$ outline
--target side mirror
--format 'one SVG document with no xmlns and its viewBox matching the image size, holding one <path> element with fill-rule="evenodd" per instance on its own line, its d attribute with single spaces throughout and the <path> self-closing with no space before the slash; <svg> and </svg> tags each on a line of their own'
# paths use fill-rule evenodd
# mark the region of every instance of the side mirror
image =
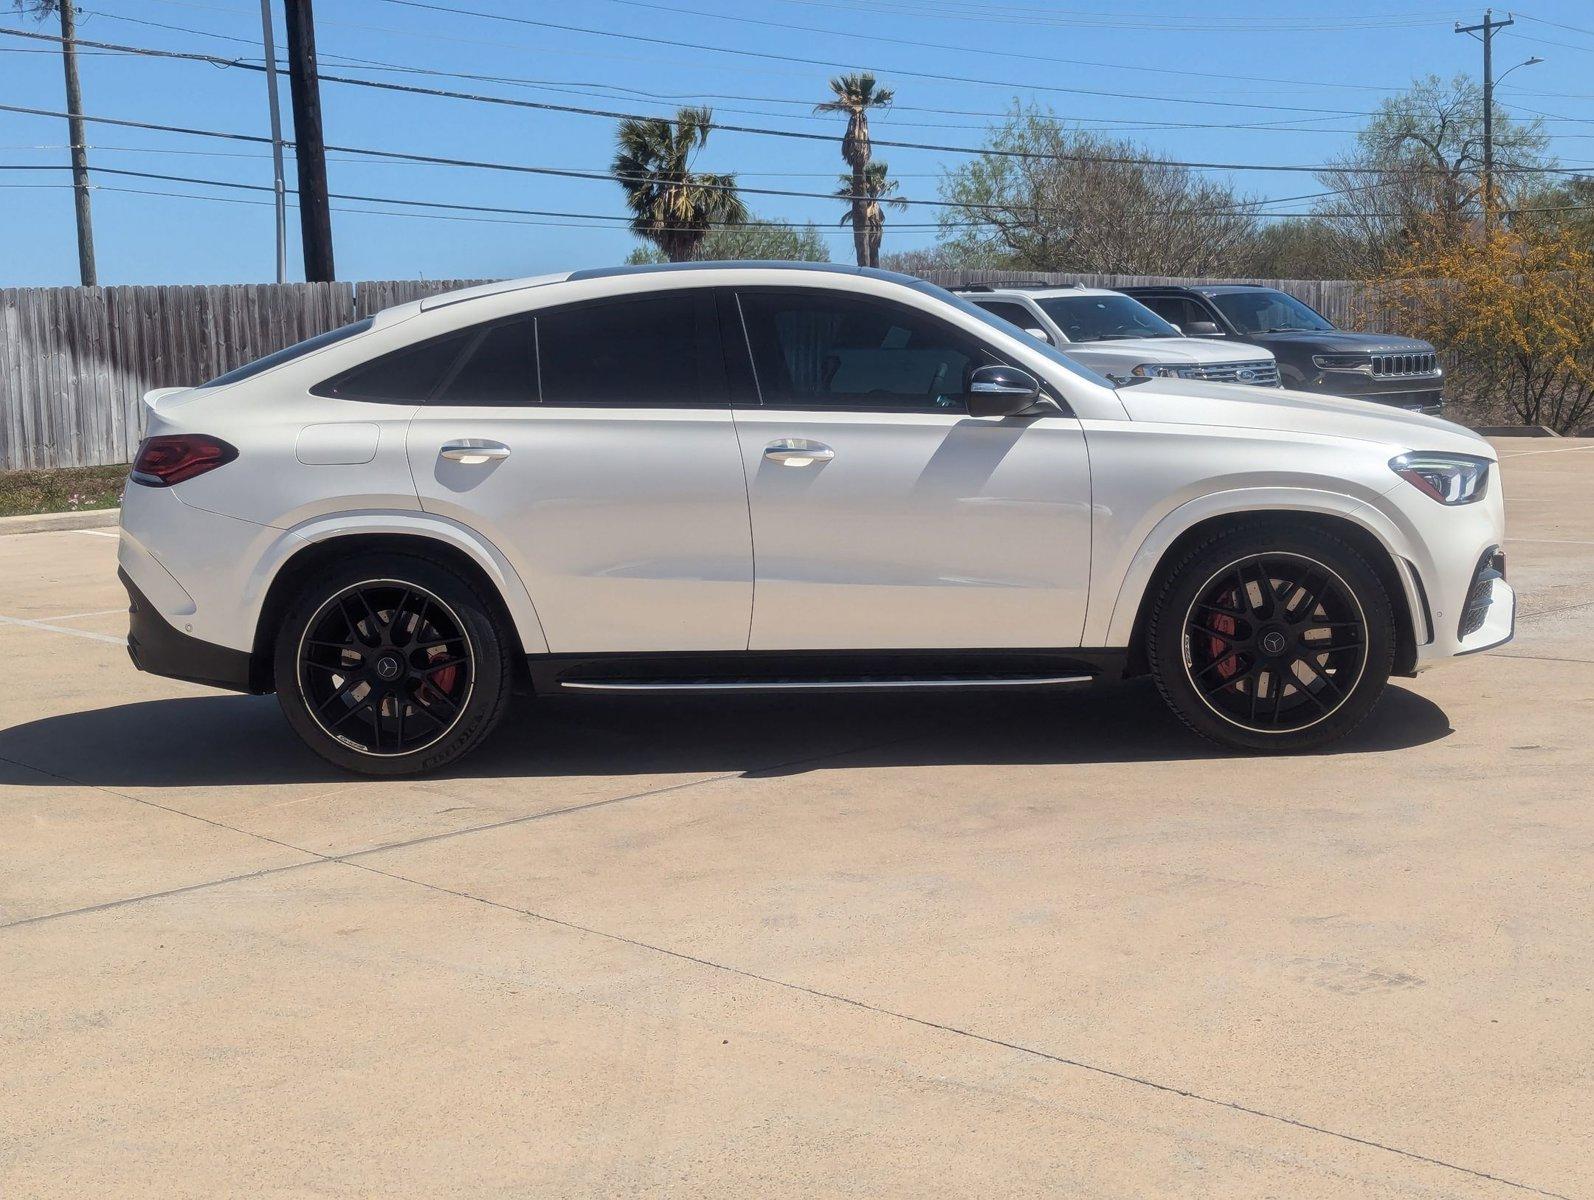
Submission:
<svg viewBox="0 0 1594 1200">
<path fill-rule="evenodd" d="M 988 365 L 979 367 L 972 372 L 966 399 L 969 415 L 979 417 L 1003 417 L 1017 414 L 1033 406 L 1040 399 L 1040 386 L 1038 381 L 1026 372 L 1009 366 Z"/>
<path fill-rule="evenodd" d="M 1221 337 L 1225 335 L 1221 329 L 1214 321 L 1193 321 L 1188 323 L 1187 330 L 1189 336 L 1198 337 Z"/>
<path fill-rule="evenodd" d="M 1045 329 L 1038 327 L 1024 327 L 1024 332 L 1030 336 L 1035 338 L 1048 344 L 1054 344 L 1051 336 Z"/>
</svg>

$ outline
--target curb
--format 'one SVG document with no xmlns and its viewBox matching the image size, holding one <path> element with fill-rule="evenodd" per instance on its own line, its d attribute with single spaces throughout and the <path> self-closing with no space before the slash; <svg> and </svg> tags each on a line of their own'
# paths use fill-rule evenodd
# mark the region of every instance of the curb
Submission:
<svg viewBox="0 0 1594 1200">
<path fill-rule="evenodd" d="M 42 532 L 115 527 L 119 524 L 120 510 L 116 508 L 78 512 L 66 512 L 0 517 L 0 536 Z"/>
<path fill-rule="evenodd" d="M 1475 427 L 1474 432 L 1487 437 L 1548 437 L 1553 438 L 1561 436 L 1547 427 L 1540 425 L 1512 425 L 1508 426 L 1493 426 Z"/>
</svg>

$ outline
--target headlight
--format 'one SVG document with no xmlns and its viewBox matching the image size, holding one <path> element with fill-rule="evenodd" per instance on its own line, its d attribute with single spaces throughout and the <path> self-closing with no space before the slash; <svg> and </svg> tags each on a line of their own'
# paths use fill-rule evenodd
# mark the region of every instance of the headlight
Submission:
<svg viewBox="0 0 1594 1200">
<path fill-rule="evenodd" d="M 1445 505 L 1460 505 L 1482 499 L 1486 493 L 1491 460 L 1474 456 L 1427 452 L 1411 452 L 1392 459 L 1389 464 L 1394 472 L 1433 499 Z"/>
<path fill-rule="evenodd" d="M 1187 365 L 1144 363 L 1132 368 L 1131 375 L 1138 378 L 1153 378 L 1157 377 L 1176 378 L 1196 378 L 1196 367 Z"/>
<path fill-rule="evenodd" d="M 1345 353 L 1314 354 L 1312 360 L 1319 369 L 1334 370 L 1370 370 L 1372 363 L 1371 354 Z"/>
</svg>

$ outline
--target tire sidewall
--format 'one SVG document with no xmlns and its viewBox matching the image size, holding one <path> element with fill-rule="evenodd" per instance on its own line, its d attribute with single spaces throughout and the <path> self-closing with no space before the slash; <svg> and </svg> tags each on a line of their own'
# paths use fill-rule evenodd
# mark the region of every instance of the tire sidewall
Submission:
<svg viewBox="0 0 1594 1200">
<path fill-rule="evenodd" d="M 443 564 L 426 558 L 384 554 L 361 556 L 317 572 L 290 605 L 276 635 L 273 665 L 279 703 L 292 728 L 315 752 L 341 768 L 369 775 L 405 775 L 435 770 L 460 757 L 488 735 L 501 715 L 510 682 L 505 639 L 488 603 L 471 583 Z M 462 715 L 441 739 L 408 753 L 379 755 L 361 752 L 327 733 L 312 716 L 301 690 L 298 661 L 299 646 L 309 626 L 331 598 L 359 583 L 387 579 L 420 587 L 444 602 L 459 620 L 472 657 L 473 685 Z"/>
<path fill-rule="evenodd" d="M 1148 655 L 1159 690 L 1178 716 L 1199 734 L 1222 744 L 1246 750 L 1287 752 L 1311 749 L 1341 737 L 1362 721 L 1380 696 L 1393 666 L 1395 635 L 1392 604 L 1376 571 L 1354 547 L 1331 534 L 1309 529 L 1274 529 L 1235 530 L 1199 544 L 1167 575 L 1148 622 Z M 1250 730 L 1217 714 L 1198 693 L 1183 661 L 1185 622 L 1191 606 L 1221 568 L 1256 555 L 1295 556 L 1313 560 L 1339 577 L 1362 609 L 1367 646 L 1366 661 L 1348 699 L 1331 714 L 1304 728 L 1278 732 Z"/>
</svg>

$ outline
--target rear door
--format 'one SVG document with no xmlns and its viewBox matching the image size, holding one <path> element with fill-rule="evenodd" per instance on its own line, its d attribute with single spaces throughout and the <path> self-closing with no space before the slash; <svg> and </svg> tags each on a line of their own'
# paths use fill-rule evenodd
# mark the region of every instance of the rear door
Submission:
<svg viewBox="0 0 1594 1200">
<path fill-rule="evenodd" d="M 531 595 L 553 653 L 581 653 L 745 649 L 752 601 L 752 550 L 742 463 L 726 394 L 712 293 L 705 289 L 639 294 L 541 310 L 479 327 L 454 371 L 410 422 L 408 454 L 423 509 L 467 524 L 491 540 L 515 566 Z"/>
<path fill-rule="evenodd" d="M 733 400 L 748 482 L 756 555 L 756 591 L 751 642 L 754 650 L 821 649 L 1064 648 L 1080 645 L 1090 562 L 1090 484 L 1085 444 L 1078 420 L 1066 414 L 973 419 L 964 400 L 972 367 L 999 360 L 979 339 L 912 307 L 852 293 L 813 289 L 750 289 L 723 296 Z"/>
</svg>

